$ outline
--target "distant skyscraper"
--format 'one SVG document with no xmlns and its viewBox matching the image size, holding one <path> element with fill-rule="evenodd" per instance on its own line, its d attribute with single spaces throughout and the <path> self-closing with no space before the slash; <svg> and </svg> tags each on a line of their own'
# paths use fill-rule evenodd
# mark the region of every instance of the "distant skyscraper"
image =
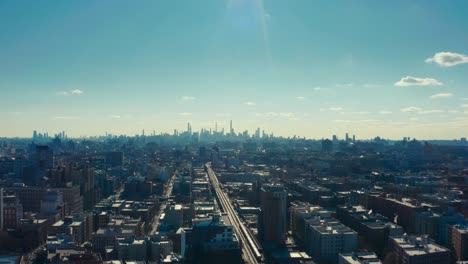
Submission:
<svg viewBox="0 0 468 264">
<path fill-rule="evenodd" d="M 264 184 L 260 190 L 261 214 L 261 237 L 263 243 L 274 244 L 284 244 L 286 240 L 287 224 L 287 205 L 286 203 L 287 193 L 284 189 L 284 186 L 280 184 Z"/>
<path fill-rule="evenodd" d="M 349 140 L 349 135 L 347 132 L 345 136 L 345 141 L 348 142 Z"/>
<path fill-rule="evenodd" d="M 233 136 L 234 134 L 233 125 L 232 124 L 232 120 L 230 120 L 230 136 Z"/>
</svg>

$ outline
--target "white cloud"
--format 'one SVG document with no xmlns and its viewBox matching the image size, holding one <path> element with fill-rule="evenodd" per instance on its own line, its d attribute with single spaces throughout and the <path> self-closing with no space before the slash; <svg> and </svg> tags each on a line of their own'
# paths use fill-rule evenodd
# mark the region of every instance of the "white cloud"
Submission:
<svg viewBox="0 0 468 264">
<path fill-rule="evenodd" d="M 180 99 L 183 101 L 192 101 L 196 100 L 196 98 L 192 96 L 184 96 Z"/>
<path fill-rule="evenodd" d="M 412 106 L 404 108 L 403 108 L 399 111 L 404 112 L 420 112 L 422 109 L 418 107 Z"/>
<path fill-rule="evenodd" d="M 71 90 L 70 93 L 73 94 L 83 94 L 83 91 L 78 89 L 74 89 L 76 90 Z"/>
<path fill-rule="evenodd" d="M 295 117 L 295 114 L 293 113 L 279 113 L 280 116 L 285 117 L 289 117 L 290 118 Z"/>
<path fill-rule="evenodd" d="M 466 108 L 468 108 L 468 104 L 462 104 L 461 107 Z"/>
<path fill-rule="evenodd" d="M 183 113 L 179 113 L 179 115 L 184 116 L 192 116 L 192 113 L 188 112 L 181 112 Z"/>
<path fill-rule="evenodd" d="M 408 107 L 400 109 L 401 112 L 409 113 L 426 114 L 443 113 L 446 111 L 435 109 L 424 110 L 421 108 L 413 106 L 409 106 L 411 107 Z"/>
<path fill-rule="evenodd" d="M 302 96 L 297 96 L 296 99 L 301 101 L 306 100 L 306 98 Z"/>
<path fill-rule="evenodd" d="M 279 117 L 283 117 L 288 119 L 289 120 L 299 120 L 299 118 L 296 113 L 288 112 L 267 112 L 263 113 L 255 113 L 255 116 L 258 117 L 264 117 L 268 118 Z"/>
<path fill-rule="evenodd" d="M 245 105 L 251 106 L 255 106 L 257 104 L 254 102 L 248 101 L 250 102 L 245 102 Z"/>
<path fill-rule="evenodd" d="M 354 86 L 354 84 L 352 83 L 344 83 L 340 84 L 336 84 L 336 87 L 341 88 L 348 88 Z"/>
<path fill-rule="evenodd" d="M 432 62 L 436 63 L 441 66 L 445 67 L 449 67 L 454 66 L 460 64 L 468 63 L 468 56 L 462 54 L 450 52 L 440 52 L 438 53 L 437 53 L 432 57 L 425 60 L 426 63 L 432 63 Z"/>
<path fill-rule="evenodd" d="M 386 115 L 388 114 L 392 114 L 392 111 L 383 110 L 378 113 Z"/>
<path fill-rule="evenodd" d="M 432 99 L 448 98 L 454 97 L 453 96 L 453 94 L 451 93 L 437 93 L 439 94 L 435 94 L 429 97 Z"/>
<path fill-rule="evenodd" d="M 401 78 L 401 80 L 393 84 L 396 86 L 402 87 L 413 86 L 438 86 L 443 85 L 443 83 L 438 81 L 438 80 L 431 78 L 420 78 L 408 76 Z"/>
<path fill-rule="evenodd" d="M 337 111 L 335 112 L 340 111 L 343 109 L 340 107 L 330 107 L 329 110 L 332 111 Z"/>
<path fill-rule="evenodd" d="M 332 122 L 337 123 L 368 123 L 379 122 L 379 120 L 373 119 L 354 120 L 348 120 L 341 119 L 337 120 L 332 120 Z"/>
<path fill-rule="evenodd" d="M 265 113 L 256 113 L 255 115 L 258 117 L 274 117 L 279 115 L 278 113 L 274 112 L 269 112 Z"/>
<path fill-rule="evenodd" d="M 444 111 L 442 110 L 437 109 L 434 109 L 430 110 L 422 110 L 417 113 L 422 114 L 429 114 L 440 113 L 444 113 Z"/>
<path fill-rule="evenodd" d="M 84 93 L 84 91 L 77 89 L 73 89 L 75 90 L 64 91 L 60 91 L 56 94 L 61 95 L 79 95 Z"/>
<path fill-rule="evenodd" d="M 352 112 L 351 114 L 363 115 L 367 115 L 372 113 L 368 111 L 359 111 L 357 112 Z"/>
<path fill-rule="evenodd" d="M 113 114 L 109 115 L 109 118 L 116 119 L 127 119 L 132 118 L 132 115 L 127 114 L 123 115 L 117 114 Z"/>
</svg>

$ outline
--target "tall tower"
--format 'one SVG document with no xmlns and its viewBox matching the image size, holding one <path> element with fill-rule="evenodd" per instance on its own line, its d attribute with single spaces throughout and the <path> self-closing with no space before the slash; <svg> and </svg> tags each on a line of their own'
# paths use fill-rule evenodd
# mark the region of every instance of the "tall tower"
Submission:
<svg viewBox="0 0 468 264">
<path fill-rule="evenodd" d="M 286 202 L 287 194 L 282 184 L 264 184 L 260 190 L 261 214 L 261 238 L 263 243 L 282 245 L 286 242 L 287 224 L 287 206 Z"/>
<path fill-rule="evenodd" d="M 233 131 L 232 120 L 230 120 L 230 136 L 233 136 Z"/>
</svg>

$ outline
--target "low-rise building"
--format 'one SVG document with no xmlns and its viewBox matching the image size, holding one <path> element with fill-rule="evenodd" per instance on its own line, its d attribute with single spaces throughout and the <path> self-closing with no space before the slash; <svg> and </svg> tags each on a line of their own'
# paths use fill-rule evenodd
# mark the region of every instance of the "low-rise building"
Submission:
<svg viewBox="0 0 468 264">
<path fill-rule="evenodd" d="M 353 252 L 349 253 L 340 253 L 339 256 L 338 264 L 380 264 L 382 263 L 375 253 L 373 252 Z"/>
<path fill-rule="evenodd" d="M 399 264 L 415 264 L 420 263 L 443 264 L 447 264 L 451 263 L 451 255 L 449 250 L 435 243 L 430 239 L 426 236 L 413 236 L 403 235 L 405 236 L 390 237 L 390 247 L 392 251 L 395 255 L 394 263 Z"/>
</svg>

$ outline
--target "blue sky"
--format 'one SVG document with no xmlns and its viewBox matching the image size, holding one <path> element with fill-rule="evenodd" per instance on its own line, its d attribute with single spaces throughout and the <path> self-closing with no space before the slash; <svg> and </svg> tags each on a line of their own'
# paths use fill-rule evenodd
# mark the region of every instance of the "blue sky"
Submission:
<svg viewBox="0 0 468 264">
<path fill-rule="evenodd" d="M 348 132 L 360 138 L 370 138 L 378 135 L 390 138 L 409 136 L 423 139 L 436 138 L 457 138 L 465 136 L 468 126 L 468 36 L 468 1 L 443 1 L 420 0 L 384 1 L 237 0 L 165 1 L 154 0 L 128 1 L 113 0 L 91 1 L 37 1 L 3 0 L 0 4 L 0 117 L 2 121 L 0 136 L 30 136 L 33 130 L 55 132 L 65 130 L 73 136 L 102 134 L 106 131 L 117 134 L 125 133 L 132 135 L 141 131 L 171 132 L 174 128 L 184 129 L 189 120 L 194 129 L 214 127 L 215 122 L 227 128 L 231 118 L 237 131 L 259 127 L 283 136 L 296 135 L 312 138 L 331 137 L 332 133 L 341 136 Z"/>
</svg>

